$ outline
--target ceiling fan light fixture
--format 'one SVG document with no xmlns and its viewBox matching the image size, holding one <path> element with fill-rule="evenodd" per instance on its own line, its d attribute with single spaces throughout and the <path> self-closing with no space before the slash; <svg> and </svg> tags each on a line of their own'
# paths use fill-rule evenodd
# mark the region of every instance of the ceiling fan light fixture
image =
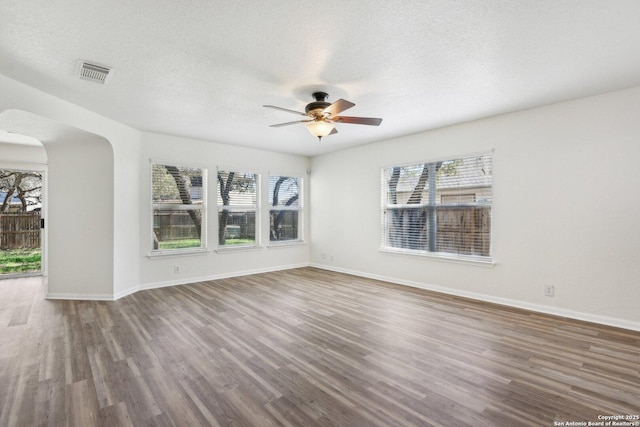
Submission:
<svg viewBox="0 0 640 427">
<path fill-rule="evenodd" d="M 339 133 L 332 123 L 357 124 L 375 126 L 379 126 L 382 120 L 381 118 L 339 116 L 340 113 L 354 106 L 352 102 L 340 99 L 331 104 L 325 101 L 328 96 L 326 92 L 314 92 L 312 95 L 316 100 L 306 105 L 304 113 L 297 111 L 271 105 L 263 105 L 264 107 L 271 108 L 299 115 L 305 116 L 306 119 L 289 122 L 270 125 L 270 127 L 279 127 L 292 125 L 302 123 L 306 125 L 311 135 L 316 136 L 320 141 L 322 137 Z"/>
<path fill-rule="evenodd" d="M 305 124 L 307 128 L 312 135 L 317 137 L 320 139 L 330 134 L 334 129 L 333 124 L 327 121 L 323 120 L 319 120 L 315 121 L 312 121 Z"/>
</svg>

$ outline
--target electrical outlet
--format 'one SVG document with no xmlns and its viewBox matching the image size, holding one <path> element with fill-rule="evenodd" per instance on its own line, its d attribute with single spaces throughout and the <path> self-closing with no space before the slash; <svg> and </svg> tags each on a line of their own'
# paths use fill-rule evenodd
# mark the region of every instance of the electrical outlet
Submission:
<svg viewBox="0 0 640 427">
<path fill-rule="evenodd" d="M 321 259 L 324 259 L 322 260 L 326 259 L 326 254 L 325 253 L 321 253 Z"/>
<path fill-rule="evenodd" d="M 545 296 L 553 297 L 554 295 L 554 286 L 552 285 L 546 285 L 544 289 Z"/>
<path fill-rule="evenodd" d="M 176 265 L 174 267 L 174 272 L 175 274 L 179 274 L 180 272 L 180 266 Z"/>
</svg>

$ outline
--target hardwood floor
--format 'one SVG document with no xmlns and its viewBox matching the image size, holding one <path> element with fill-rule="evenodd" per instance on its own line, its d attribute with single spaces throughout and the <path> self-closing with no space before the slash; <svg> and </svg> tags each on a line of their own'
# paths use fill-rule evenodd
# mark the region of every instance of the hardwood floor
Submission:
<svg viewBox="0 0 640 427">
<path fill-rule="evenodd" d="M 553 426 L 555 422 L 599 421 L 598 415 L 640 415 L 640 333 L 547 316 L 311 268 L 306 268 L 139 292 L 114 302 L 45 301 L 45 286 L 39 278 L 0 281 L 0 426 L 185 426 L 190 425 L 245 426 Z"/>
</svg>

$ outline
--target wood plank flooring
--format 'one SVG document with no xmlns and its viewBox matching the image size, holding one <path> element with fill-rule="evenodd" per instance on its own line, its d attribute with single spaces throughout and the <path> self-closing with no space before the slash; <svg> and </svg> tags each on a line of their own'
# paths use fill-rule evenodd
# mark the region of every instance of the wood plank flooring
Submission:
<svg viewBox="0 0 640 427">
<path fill-rule="evenodd" d="M 640 333 L 532 313 L 312 268 L 306 268 L 139 292 L 114 302 L 45 301 L 46 287 L 40 278 L 0 281 L 0 426 L 493 426 L 553 426 L 555 422 L 598 421 L 598 415 L 640 415 Z"/>
</svg>

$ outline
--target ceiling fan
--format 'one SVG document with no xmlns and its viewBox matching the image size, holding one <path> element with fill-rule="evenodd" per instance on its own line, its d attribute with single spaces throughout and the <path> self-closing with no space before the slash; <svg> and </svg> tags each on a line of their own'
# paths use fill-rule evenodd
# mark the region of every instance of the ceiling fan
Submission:
<svg viewBox="0 0 640 427">
<path fill-rule="evenodd" d="M 300 123 L 304 123 L 312 135 L 318 137 L 319 140 L 325 136 L 337 133 L 333 123 L 361 124 L 366 125 L 379 126 L 382 120 L 381 118 L 354 117 L 346 116 L 339 116 L 338 114 L 356 105 L 343 99 L 340 99 L 333 103 L 325 102 L 329 95 L 324 92 L 314 92 L 312 95 L 315 101 L 306 105 L 304 113 L 284 108 L 271 105 L 263 105 L 263 107 L 271 108 L 307 117 L 306 119 L 290 122 L 271 125 L 270 127 L 281 127 Z"/>
</svg>

